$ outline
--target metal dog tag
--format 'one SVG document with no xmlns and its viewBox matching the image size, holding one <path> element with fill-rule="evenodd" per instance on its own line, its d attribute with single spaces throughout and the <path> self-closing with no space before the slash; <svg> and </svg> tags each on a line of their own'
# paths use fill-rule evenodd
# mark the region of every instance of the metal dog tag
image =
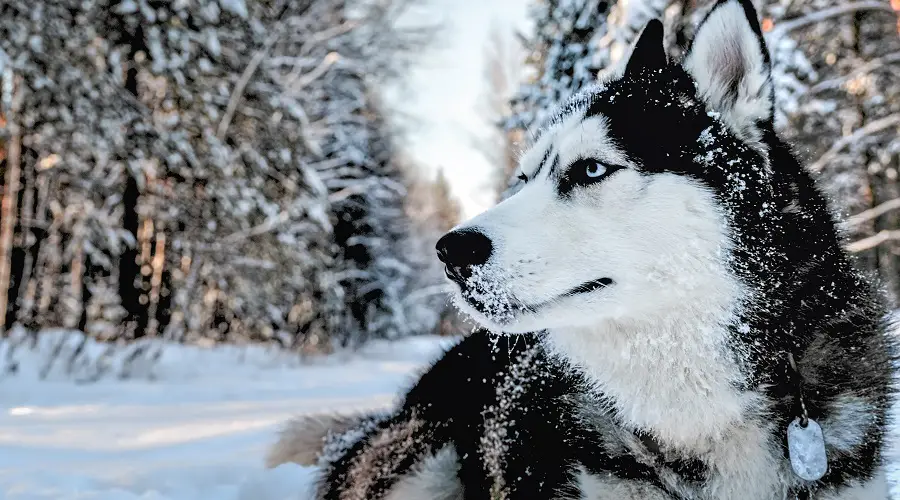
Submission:
<svg viewBox="0 0 900 500">
<path fill-rule="evenodd" d="M 789 456 L 792 468 L 797 476 L 808 481 L 814 481 L 823 477 L 828 469 L 825 443 L 821 427 L 815 420 L 809 419 L 806 427 L 800 426 L 801 418 L 797 418 L 788 425 L 787 437 Z"/>
</svg>

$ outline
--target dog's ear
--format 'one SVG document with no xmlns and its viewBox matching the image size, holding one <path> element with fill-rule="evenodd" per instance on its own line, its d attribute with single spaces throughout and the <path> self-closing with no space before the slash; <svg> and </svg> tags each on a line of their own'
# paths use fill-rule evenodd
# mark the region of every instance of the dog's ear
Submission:
<svg viewBox="0 0 900 500">
<path fill-rule="evenodd" d="M 741 136 L 754 136 L 760 124 L 771 123 L 773 112 L 773 86 L 771 76 L 771 64 L 756 12 L 750 0 L 719 0 L 699 26 L 683 65 L 695 81 L 700 95 L 706 102 L 709 109 L 719 113 L 724 121 Z"/>
<path fill-rule="evenodd" d="M 663 23 L 657 19 L 649 21 L 633 46 L 625 67 L 625 75 L 636 75 L 643 71 L 664 68 L 667 62 L 666 55 L 663 44 Z"/>
</svg>

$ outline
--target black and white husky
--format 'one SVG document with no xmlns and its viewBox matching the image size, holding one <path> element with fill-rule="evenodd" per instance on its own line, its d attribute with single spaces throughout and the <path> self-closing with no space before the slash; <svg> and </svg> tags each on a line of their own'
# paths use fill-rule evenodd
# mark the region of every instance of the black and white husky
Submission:
<svg viewBox="0 0 900 500">
<path fill-rule="evenodd" d="M 327 500 L 498 499 L 886 499 L 883 450 L 894 353 L 878 294 L 850 264 L 823 196 L 773 129 L 773 93 L 769 56 L 750 0 L 722 0 L 708 13 L 682 63 L 669 63 L 663 49 L 663 25 L 651 21 L 624 62 L 598 85 L 572 98 L 521 159 L 522 189 L 502 203 L 451 231 L 438 242 L 438 254 L 457 290 L 457 305 L 490 330 L 518 336 L 495 336 L 482 330 L 463 340 L 423 375 L 394 411 L 333 424 L 296 423 L 274 451 L 274 463 L 318 450 L 323 475 L 316 498 Z M 326 436 L 324 450 L 315 438 Z"/>
</svg>

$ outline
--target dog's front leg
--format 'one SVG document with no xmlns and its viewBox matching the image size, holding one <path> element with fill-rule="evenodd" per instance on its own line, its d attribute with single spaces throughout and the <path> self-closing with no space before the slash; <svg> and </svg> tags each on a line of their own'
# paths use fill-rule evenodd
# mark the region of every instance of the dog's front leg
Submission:
<svg viewBox="0 0 900 500">
<path fill-rule="evenodd" d="M 442 424 L 423 419 L 416 407 L 402 409 L 395 414 L 377 421 L 371 420 L 340 434 L 330 436 L 323 450 L 320 464 L 324 470 L 316 498 L 320 500 L 408 500 L 427 499 L 454 500 L 461 497 L 462 489 L 456 477 L 458 462 L 452 447 L 448 442 Z"/>
</svg>

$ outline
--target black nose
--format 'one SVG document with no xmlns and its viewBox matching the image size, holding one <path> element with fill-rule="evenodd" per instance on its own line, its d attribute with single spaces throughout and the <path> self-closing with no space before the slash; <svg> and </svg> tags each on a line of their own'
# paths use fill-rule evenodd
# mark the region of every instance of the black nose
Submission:
<svg viewBox="0 0 900 500">
<path fill-rule="evenodd" d="M 437 242 L 436 248 L 439 259 L 447 265 L 448 272 L 460 274 L 463 279 L 471 275 L 471 267 L 485 264 L 491 255 L 493 248 L 492 241 L 485 235 L 476 229 L 468 228 L 447 233 Z"/>
</svg>

